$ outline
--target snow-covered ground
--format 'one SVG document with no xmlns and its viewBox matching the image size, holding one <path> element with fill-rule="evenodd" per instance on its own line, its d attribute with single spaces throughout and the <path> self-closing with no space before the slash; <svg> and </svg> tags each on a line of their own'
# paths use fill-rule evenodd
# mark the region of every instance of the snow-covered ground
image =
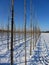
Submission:
<svg viewBox="0 0 49 65">
<path fill-rule="evenodd" d="M 49 65 L 49 33 L 42 33 L 40 36 L 40 37 L 37 42 L 36 44 L 36 48 L 35 46 L 34 51 L 32 48 L 32 55 L 30 57 L 30 39 L 31 39 L 30 36 L 27 36 L 26 43 L 26 47 L 27 53 L 26 51 L 27 59 L 27 65 Z M 24 61 L 25 63 L 25 51 L 24 47 L 25 43 L 24 39 L 21 39 L 20 40 L 20 44 L 19 41 L 14 42 L 14 47 L 13 45 L 14 51 L 14 63 L 17 65 L 25 65 Z M 5 39 L 4 41 L 0 41 L 0 63 L 10 63 L 10 48 L 8 51 L 7 46 L 7 42 L 6 44 L 7 41 Z M 17 38 L 16 38 L 17 40 L 19 39 Z M 22 38 L 22 36 L 20 37 Z M 33 38 L 32 40 L 33 41 Z M 10 40 L 9 41 L 10 43 Z M 10 46 L 10 45 L 9 44 L 9 46 Z M 33 43 L 33 42 L 32 42 L 32 43 Z"/>
<path fill-rule="evenodd" d="M 34 55 L 32 55 L 32 57 L 30 59 L 30 64 L 28 65 L 49 65 L 49 33 L 42 33 L 36 45 L 36 48 L 34 50 Z"/>
</svg>

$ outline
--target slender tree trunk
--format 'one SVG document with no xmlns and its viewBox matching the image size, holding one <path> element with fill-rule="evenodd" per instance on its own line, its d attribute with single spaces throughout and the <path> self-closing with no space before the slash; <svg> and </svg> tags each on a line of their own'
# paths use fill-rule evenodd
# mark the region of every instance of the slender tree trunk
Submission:
<svg viewBox="0 0 49 65">
<path fill-rule="evenodd" d="M 13 65 L 13 30 L 14 18 L 14 0 L 12 0 L 12 13 L 11 24 L 11 65 Z"/>
<path fill-rule="evenodd" d="M 25 65 L 27 65 L 26 60 L 26 0 L 24 0 L 24 34 L 25 46 Z"/>
</svg>

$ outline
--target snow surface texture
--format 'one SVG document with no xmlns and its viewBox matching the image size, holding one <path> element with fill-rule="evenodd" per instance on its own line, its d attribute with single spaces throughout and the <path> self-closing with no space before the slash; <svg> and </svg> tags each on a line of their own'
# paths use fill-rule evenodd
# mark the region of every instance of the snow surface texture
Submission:
<svg viewBox="0 0 49 65">
<path fill-rule="evenodd" d="M 26 51 L 27 57 L 27 65 L 49 65 L 49 33 L 42 33 L 40 36 L 40 37 L 37 42 L 36 45 L 35 49 L 33 50 L 32 48 L 32 55 L 30 57 L 30 37 L 27 37 L 26 41 L 26 45 L 27 53 Z M 13 47 L 14 49 L 14 63 L 17 65 L 25 65 L 24 61 L 25 62 L 24 58 L 25 60 L 25 53 L 24 46 L 25 42 L 24 39 L 21 39 L 19 44 L 19 41 L 17 41 L 15 42 Z M 0 63 L 10 63 L 10 48 L 8 51 L 7 46 L 7 42 L 6 44 L 7 41 L 5 39 L 4 41 L 0 41 Z M 18 40 L 18 38 L 15 39 Z M 31 40 L 33 41 L 33 39 Z M 2 39 L 1 38 L 1 40 L 2 40 Z M 10 40 L 9 41 L 10 43 Z M 32 43 L 33 43 L 34 42 L 32 42 Z M 9 46 L 10 46 L 10 45 L 9 44 Z"/>
<path fill-rule="evenodd" d="M 36 47 L 34 51 L 34 55 L 32 56 L 30 60 L 30 64 L 28 65 L 49 65 L 49 33 L 45 33 L 41 34 L 41 35 L 36 45 Z"/>
</svg>

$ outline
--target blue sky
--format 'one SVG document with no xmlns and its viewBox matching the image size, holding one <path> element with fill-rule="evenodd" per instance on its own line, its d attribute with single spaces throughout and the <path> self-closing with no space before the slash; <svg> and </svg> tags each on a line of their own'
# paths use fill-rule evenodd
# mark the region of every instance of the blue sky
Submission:
<svg viewBox="0 0 49 65">
<path fill-rule="evenodd" d="M 33 8 L 32 6 L 33 10 L 33 14 L 35 13 L 35 19 L 37 19 L 39 25 L 42 31 L 43 30 L 49 30 L 49 0 L 33 0 L 33 6 L 32 4 Z M 14 13 L 15 11 L 14 16 L 14 21 L 17 28 L 17 30 L 19 26 L 19 22 L 20 24 L 21 29 L 23 24 L 24 24 L 24 0 L 15 0 L 14 5 Z M 5 26 L 6 27 L 8 20 L 8 16 L 9 16 L 12 14 L 10 13 L 11 9 L 11 0 L 0 0 L 0 26 Z M 27 27 L 29 30 L 30 24 L 30 0 L 27 0 Z M 10 22 L 11 22 L 11 21 L 10 20 Z M 34 15 L 33 15 L 33 16 L 34 16 Z"/>
</svg>

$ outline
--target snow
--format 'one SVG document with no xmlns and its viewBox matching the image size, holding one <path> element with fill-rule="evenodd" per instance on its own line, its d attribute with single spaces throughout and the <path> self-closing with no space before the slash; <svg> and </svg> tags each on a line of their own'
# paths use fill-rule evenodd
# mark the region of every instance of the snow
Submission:
<svg viewBox="0 0 49 65">
<path fill-rule="evenodd" d="M 47 59 L 49 56 L 49 52 L 48 49 L 49 45 L 48 41 L 49 43 L 48 37 L 49 39 L 49 32 L 48 34 L 46 33 L 42 33 L 36 45 L 36 47 L 34 51 L 34 55 L 32 56 L 30 60 L 31 60 L 31 61 L 29 65 L 49 65 L 49 59 Z M 33 60 L 33 58 L 34 58 L 34 59 Z"/>
<path fill-rule="evenodd" d="M 27 63 L 27 65 L 49 65 L 49 33 L 42 33 L 39 38 L 36 44 L 36 48 L 35 46 L 34 51 L 32 47 L 32 55 L 30 55 L 30 40 L 31 38 L 27 36 L 26 41 L 26 51 L 27 49 L 26 53 L 27 57 L 26 55 Z M 14 53 L 14 63 L 18 65 L 25 65 L 24 61 L 25 63 L 25 51 L 24 46 L 25 42 L 23 38 L 22 40 L 22 36 L 21 34 L 20 42 L 19 44 L 18 37 L 16 37 L 16 42 L 14 42 L 14 47 L 13 45 L 14 50 L 13 55 Z M 7 40 L 3 40 L 5 41 L 0 41 L 0 63 L 10 63 L 10 48 L 8 51 L 7 46 Z M 33 40 L 32 38 L 32 42 L 33 44 Z M 10 43 L 10 40 L 9 41 Z M 9 46 L 10 46 L 10 45 L 9 44 Z M 3 60 L 4 60 L 4 61 L 3 62 Z"/>
</svg>

